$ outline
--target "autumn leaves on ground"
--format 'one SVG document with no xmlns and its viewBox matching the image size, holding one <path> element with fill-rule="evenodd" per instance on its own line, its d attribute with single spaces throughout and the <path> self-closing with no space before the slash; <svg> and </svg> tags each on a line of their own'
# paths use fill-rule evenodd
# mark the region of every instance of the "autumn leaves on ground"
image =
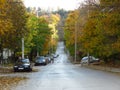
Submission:
<svg viewBox="0 0 120 90">
<path fill-rule="evenodd" d="M 11 87 L 14 87 L 17 86 L 20 82 L 27 80 L 30 78 L 24 77 L 24 76 L 20 77 L 19 76 L 10 76 L 9 74 L 14 74 L 15 72 L 13 70 L 11 66 L 8 66 L 8 67 L 0 67 L 0 74 L 1 76 L 0 76 L 0 90 L 11 90 Z M 32 72 L 27 72 L 27 73 L 34 73 L 34 72 L 38 72 L 38 69 L 33 68 Z M 23 73 L 24 74 L 24 72 L 17 72 L 17 73 Z M 6 76 L 3 76 L 6 75 Z M 26 73 L 26 72 L 25 72 Z"/>
<path fill-rule="evenodd" d="M 12 90 L 10 89 L 13 85 L 14 86 L 18 85 L 21 81 L 29 79 L 25 77 L 19 77 L 5 76 L 0 76 L 0 90 Z M 0 74 L 2 75 L 3 74 L 7 74 L 5 75 L 12 73 L 14 73 L 12 69 L 13 68 L 0 68 Z"/>
<path fill-rule="evenodd" d="M 15 86 L 21 81 L 24 80 L 28 79 L 24 77 L 13 77 L 3 76 L 1 77 L 0 78 L 0 90 L 10 90 L 10 87 Z"/>
</svg>

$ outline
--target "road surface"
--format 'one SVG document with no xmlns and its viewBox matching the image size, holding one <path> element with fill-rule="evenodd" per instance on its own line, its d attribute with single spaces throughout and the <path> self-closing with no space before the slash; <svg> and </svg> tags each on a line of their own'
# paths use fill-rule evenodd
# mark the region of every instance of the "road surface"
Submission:
<svg viewBox="0 0 120 90">
<path fill-rule="evenodd" d="M 60 54 L 58 55 L 60 56 L 56 58 L 54 63 L 44 66 L 38 66 L 34 68 L 36 68 L 40 71 L 36 72 L 28 73 L 17 73 L 13 75 L 24 76 L 25 76 L 29 78 L 27 81 L 24 81 L 20 83 L 17 87 L 13 87 L 12 90 L 120 90 L 120 76 L 118 76 L 114 74 L 107 72 L 95 70 L 90 69 L 83 67 L 82 67 L 79 65 L 74 65 L 70 63 L 68 59 L 67 54 L 65 54 L 64 50 L 64 46 L 63 42 L 59 42 L 58 47 L 56 53 Z"/>
</svg>

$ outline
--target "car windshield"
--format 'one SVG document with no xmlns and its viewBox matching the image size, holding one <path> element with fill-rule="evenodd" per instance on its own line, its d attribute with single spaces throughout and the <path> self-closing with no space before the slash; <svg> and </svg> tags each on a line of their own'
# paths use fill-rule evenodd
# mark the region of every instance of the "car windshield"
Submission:
<svg viewBox="0 0 120 90">
<path fill-rule="evenodd" d="M 95 60 L 95 57 L 91 56 L 91 59 L 94 60 Z"/>
<path fill-rule="evenodd" d="M 82 60 L 88 60 L 88 57 L 83 57 Z"/>
<path fill-rule="evenodd" d="M 28 63 L 30 63 L 29 60 L 30 59 L 21 59 L 23 60 L 19 60 L 15 63 L 19 64 Z"/>
<path fill-rule="evenodd" d="M 22 62 L 25 63 L 29 63 L 29 59 L 22 59 Z"/>
<path fill-rule="evenodd" d="M 42 60 L 46 57 L 40 56 L 42 57 L 38 57 L 35 59 L 39 60 Z"/>
</svg>

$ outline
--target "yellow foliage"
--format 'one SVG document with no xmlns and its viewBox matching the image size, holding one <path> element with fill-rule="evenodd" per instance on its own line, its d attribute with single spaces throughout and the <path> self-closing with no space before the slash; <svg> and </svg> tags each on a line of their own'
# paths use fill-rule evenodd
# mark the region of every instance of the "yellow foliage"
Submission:
<svg viewBox="0 0 120 90">
<path fill-rule="evenodd" d="M 77 22 L 78 18 L 78 10 L 74 10 L 76 11 L 73 11 L 69 13 L 67 18 L 65 22 L 65 27 L 64 28 L 65 34 L 66 44 L 67 46 L 72 45 L 75 43 L 75 27 L 76 29 L 75 24 Z"/>
<path fill-rule="evenodd" d="M 6 33 L 10 31 L 12 29 L 12 25 L 10 21 L 8 20 L 1 20 L 0 18 L 0 36 L 2 36 Z"/>
<path fill-rule="evenodd" d="M 118 42 L 113 43 L 111 47 L 115 50 L 115 51 L 120 52 L 120 40 L 116 41 Z"/>
</svg>

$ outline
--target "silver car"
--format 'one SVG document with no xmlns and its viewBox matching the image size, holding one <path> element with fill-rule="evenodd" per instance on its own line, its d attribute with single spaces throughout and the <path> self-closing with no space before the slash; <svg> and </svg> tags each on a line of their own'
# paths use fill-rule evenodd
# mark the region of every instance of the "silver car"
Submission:
<svg viewBox="0 0 120 90">
<path fill-rule="evenodd" d="M 94 57 L 95 56 L 88 56 L 90 57 L 86 56 L 82 58 L 80 63 L 82 64 L 86 64 L 90 63 L 99 62 L 99 59 Z"/>
</svg>

